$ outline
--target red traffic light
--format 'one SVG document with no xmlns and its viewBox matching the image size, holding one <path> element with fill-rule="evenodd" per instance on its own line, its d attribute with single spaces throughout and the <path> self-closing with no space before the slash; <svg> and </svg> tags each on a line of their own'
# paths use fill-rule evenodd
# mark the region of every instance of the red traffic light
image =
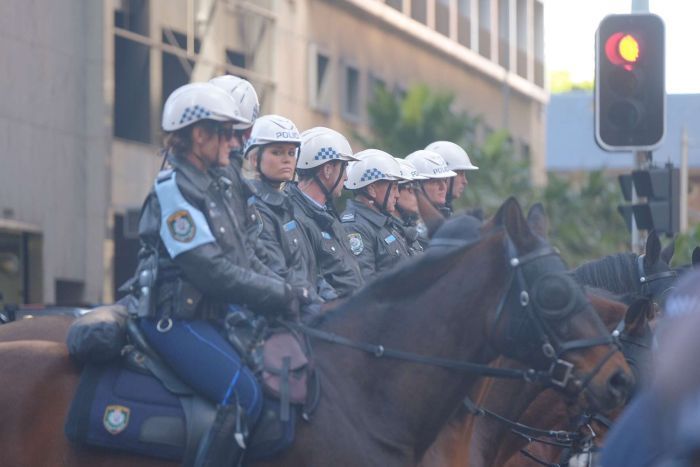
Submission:
<svg viewBox="0 0 700 467">
<path fill-rule="evenodd" d="M 605 43 L 605 52 L 609 61 L 615 65 L 619 65 L 628 70 L 632 70 L 634 62 L 636 63 L 640 55 L 640 47 L 638 39 L 630 34 L 622 32 L 616 32 L 609 36 Z"/>
</svg>

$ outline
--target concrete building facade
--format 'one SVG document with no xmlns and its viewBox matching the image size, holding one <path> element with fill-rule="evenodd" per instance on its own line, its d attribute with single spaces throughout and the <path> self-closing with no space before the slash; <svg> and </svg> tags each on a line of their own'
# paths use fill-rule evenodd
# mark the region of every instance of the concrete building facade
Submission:
<svg viewBox="0 0 700 467">
<path fill-rule="evenodd" d="M 0 290 L 9 302 L 92 303 L 113 300 L 117 286 L 132 273 L 138 243 L 134 237 L 139 208 L 160 166 L 160 111 L 169 92 L 190 81 L 204 81 L 223 72 L 240 75 L 254 83 L 262 101 L 262 112 L 288 115 L 301 129 L 323 124 L 344 131 L 368 132 L 366 106 L 378 82 L 400 94 L 417 82 L 456 94 L 456 106 L 483 120 L 476 139 L 503 127 L 510 131 L 516 153 L 530 160 L 533 182 L 545 182 L 545 108 L 542 1 L 536 0 L 58 0 L 49 4 L 20 0 L 4 0 L 0 17 L 0 63 L 7 74 L 0 98 Z"/>
</svg>

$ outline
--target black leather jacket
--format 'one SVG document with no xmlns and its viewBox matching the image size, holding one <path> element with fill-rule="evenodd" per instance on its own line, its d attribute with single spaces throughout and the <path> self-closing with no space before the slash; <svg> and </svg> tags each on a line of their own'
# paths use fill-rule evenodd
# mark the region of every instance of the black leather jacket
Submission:
<svg viewBox="0 0 700 467">
<path fill-rule="evenodd" d="M 260 180 L 250 180 L 250 185 L 253 189 L 253 194 L 248 200 L 248 205 L 257 209 L 257 218 L 252 216 L 248 229 L 249 242 L 255 245 L 256 256 L 275 273 L 284 278 L 292 285 L 307 288 L 312 294 L 312 299 L 315 299 L 316 281 L 317 272 L 315 266 L 311 267 L 303 259 L 303 252 L 310 248 L 308 240 L 303 230 L 295 218 L 293 205 L 285 193 L 275 189 L 265 182 Z"/>
<path fill-rule="evenodd" d="M 192 286 L 202 295 L 191 317 L 196 318 L 217 318 L 222 316 L 226 304 L 232 303 L 245 305 L 256 311 L 267 313 L 277 313 L 284 309 L 288 296 L 288 287 L 283 279 L 269 274 L 252 263 L 245 244 L 244 231 L 232 209 L 232 187 L 230 181 L 215 180 L 210 174 L 199 170 L 186 160 L 171 156 L 170 161 L 173 169 L 161 172 L 156 183 L 161 183 L 171 178 L 171 172 L 176 175 L 175 184 L 187 204 L 172 214 L 165 213 L 167 226 L 162 226 L 161 215 L 161 204 L 154 188 L 145 201 L 140 221 L 139 232 L 142 245 L 140 256 L 142 262 L 158 251 L 158 279 L 155 292 L 158 297 L 158 308 L 166 298 L 177 305 L 177 301 L 186 298 L 178 296 L 177 287 L 166 294 L 161 293 L 174 284 L 183 283 Z M 169 253 L 169 245 L 185 250 L 174 256 Z M 205 238 L 206 242 L 192 248 L 199 238 Z"/>
<path fill-rule="evenodd" d="M 396 228 L 394 218 L 376 211 L 360 202 L 349 200 L 346 209 L 341 216 L 341 221 L 345 230 L 351 251 L 357 257 L 363 276 L 366 278 L 395 267 L 399 263 L 410 255 L 403 236 Z"/>
<path fill-rule="evenodd" d="M 302 227 L 309 241 L 309 249 L 302 249 L 302 255 L 309 268 L 314 268 L 319 276 L 333 289 L 335 296 L 341 298 L 351 295 L 365 284 L 357 260 L 350 251 L 347 242 L 347 237 L 342 225 L 334 213 L 316 203 L 301 191 L 296 184 L 289 183 L 285 189 L 294 207 L 294 216 Z"/>
<path fill-rule="evenodd" d="M 421 241 L 421 233 L 418 227 L 418 221 L 417 216 L 407 216 L 405 215 L 400 218 L 394 217 L 392 221 L 396 230 L 403 236 L 410 256 L 416 256 L 424 252 L 424 246 Z M 427 238 L 426 240 L 426 246 L 427 244 Z"/>
</svg>

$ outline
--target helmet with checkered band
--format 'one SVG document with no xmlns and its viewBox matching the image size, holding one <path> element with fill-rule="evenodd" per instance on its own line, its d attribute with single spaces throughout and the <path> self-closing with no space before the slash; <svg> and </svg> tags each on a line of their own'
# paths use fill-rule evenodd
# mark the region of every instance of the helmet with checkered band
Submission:
<svg viewBox="0 0 700 467">
<path fill-rule="evenodd" d="M 244 122 L 232 97 L 220 88 L 209 83 L 190 83 L 177 88 L 167 99 L 164 106 L 162 120 L 162 127 L 164 131 L 170 132 L 175 131 L 202 120 L 212 120 L 222 122 Z"/>
<path fill-rule="evenodd" d="M 368 149 L 355 154 L 357 161 L 350 164 L 348 168 L 347 180 L 345 182 L 345 188 L 352 190 L 356 190 L 369 185 L 374 182 L 379 180 L 400 181 L 405 179 L 402 174 L 401 167 L 396 159 L 386 152 L 376 149 Z"/>
<path fill-rule="evenodd" d="M 395 158 L 399 163 L 403 177 L 406 178 L 398 183 L 401 184 L 408 183 L 415 180 L 424 180 L 429 178 L 418 173 L 418 171 L 412 162 L 402 158 Z"/>
<path fill-rule="evenodd" d="M 239 109 L 242 118 L 247 121 L 239 123 L 234 123 L 233 128 L 239 130 L 244 130 L 250 128 L 258 116 L 260 107 L 258 96 L 252 84 L 248 81 L 242 78 L 231 75 L 223 75 L 211 79 L 209 82 L 219 87 L 231 95 Z"/>
<path fill-rule="evenodd" d="M 473 165 L 467 153 L 461 146 L 449 141 L 437 141 L 430 144 L 424 149 L 435 152 L 442 156 L 450 170 L 478 170 L 479 168 Z"/>
<path fill-rule="evenodd" d="M 350 145 L 348 141 L 343 135 L 336 131 L 325 127 L 315 127 L 305 131 L 301 135 L 301 146 L 297 166 L 298 169 L 310 169 L 334 160 L 347 161 L 354 161 L 358 160 L 353 153 Z"/>
<path fill-rule="evenodd" d="M 412 163 L 416 168 L 419 174 L 430 179 L 441 178 L 447 178 L 456 176 L 457 174 L 448 168 L 444 159 L 437 153 L 425 150 L 418 150 L 406 156 L 406 160 Z"/>
<path fill-rule="evenodd" d="M 275 143 L 283 144 L 288 143 L 298 146 L 301 144 L 301 137 L 294 123 L 290 120 L 284 117 L 277 115 L 271 114 L 257 118 L 253 125 L 250 137 L 247 142 L 245 149 L 246 154 L 254 148 L 257 147 Z"/>
</svg>

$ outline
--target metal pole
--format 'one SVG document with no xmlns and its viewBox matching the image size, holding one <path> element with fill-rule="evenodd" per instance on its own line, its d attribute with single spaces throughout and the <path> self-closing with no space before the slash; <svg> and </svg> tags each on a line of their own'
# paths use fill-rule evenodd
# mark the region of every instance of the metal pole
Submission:
<svg viewBox="0 0 700 467">
<path fill-rule="evenodd" d="M 680 232 L 685 233 L 688 228 L 688 178 L 689 174 L 688 165 L 688 136 L 686 127 L 684 124 L 681 134 L 681 152 L 680 175 L 680 194 L 679 198 L 680 208 Z"/>
</svg>

